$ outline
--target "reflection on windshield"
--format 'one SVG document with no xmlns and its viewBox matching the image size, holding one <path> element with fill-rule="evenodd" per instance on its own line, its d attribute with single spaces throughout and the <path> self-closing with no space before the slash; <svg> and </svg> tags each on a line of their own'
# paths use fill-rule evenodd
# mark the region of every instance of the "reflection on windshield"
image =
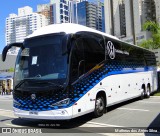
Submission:
<svg viewBox="0 0 160 136">
<path fill-rule="evenodd" d="M 36 79 L 49 80 L 49 79 L 53 80 L 66 79 L 67 69 L 67 59 L 66 55 L 62 55 L 62 49 L 61 38 L 64 36 L 55 36 L 51 35 L 53 36 L 48 36 L 40 38 L 35 38 L 26 40 L 24 45 L 25 47 L 26 48 L 21 51 L 20 51 L 16 64 L 15 74 L 15 78 L 14 79 L 16 83 L 14 84 L 19 84 L 17 83 L 24 79 Z"/>
</svg>

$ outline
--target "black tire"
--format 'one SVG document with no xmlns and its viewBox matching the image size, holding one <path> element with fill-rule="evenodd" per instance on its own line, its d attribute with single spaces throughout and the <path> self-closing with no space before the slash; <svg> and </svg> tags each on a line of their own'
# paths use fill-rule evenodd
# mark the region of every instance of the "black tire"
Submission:
<svg viewBox="0 0 160 136">
<path fill-rule="evenodd" d="M 140 100 L 143 100 L 145 96 L 145 89 L 143 88 L 142 87 L 143 91 L 141 93 Z"/>
<path fill-rule="evenodd" d="M 150 98 L 150 92 L 151 94 L 150 90 L 150 87 L 148 85 L 146 92 L 146 98 Z"/>
<path fill-rule="evenodd" d="M 104 98 L 102 96 L 98 96 L 96 99 L 95 104 L 94 117 L 99 117 L 103 115 L 105 111 L 106 107 L 105 106 Z"/>
</svg>

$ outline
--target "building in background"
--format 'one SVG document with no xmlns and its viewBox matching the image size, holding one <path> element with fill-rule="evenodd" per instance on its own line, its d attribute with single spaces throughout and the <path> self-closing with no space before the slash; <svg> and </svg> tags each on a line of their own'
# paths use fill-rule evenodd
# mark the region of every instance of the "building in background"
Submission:
<svg viewBox="0 0 160 136">
<path fill-rule="evenodd" d="M 74 5 L 74 18 L 72 22 L 75 23 L 76 23 L 92 28 L 100 31 L 105 32 L 105 27 L 104 10 L 104 3 L 101 2 L 97 0 L 98 1 L 91 2 L 87 1 L 83 1 L 78 3 Z"/>
<path fill-rule="evenodd" d="M 156 5 L 155 1 L 157 0 L 139 0 L 141 4 L 141 16 L 142 14 L 141 19 L 143 25 L 146 21 L 151 21 L 149 20 L 154 21 L 156 21 Z"/>
<path fill-rule="evenodd" d="M 126 20 L 125 15 L 125 9 L 126 11 L 125 6 L 124 0 L 121 0 L 119 3 L 119 8 L 120 12 L 119 17 L 120 15 L 120 29 L 121 27 L 120 32 L 121 37 L 122 36 L 126 36 L 126 22 L 125 24 Z"/>
<path fill-rule="evenodd" d="M 37 13 L 34 13 L 32 8 L 28 6 L 21 8 L 18 9 L 18 15 L 16 14 L 10 14 L 6 19 L 6 37 L 5 35 L 6 40 L 6 44 L 8 44 L 18 42 L 23 42 L 24 38 L 32 33 L 39 28 L 50 24 L 65 23 L 76 23 L 90 27 L 97 30 L 105 32 L 105 25 L 104 20 L 105 22 L 104 15 L 104 4 L 98 0 L 93 1 L 91 2 L 84 0 L 50 0 L 50 3 L 37 5 Z M 18 50 L 17 48 L 13 48 L 9 50 L 8 54 L 17 54 Z"/>
<path fill-rule="evenodd" d="M 104 2 L 100 4 L 102 4 L 102 32 L 105 32 L 105 11 Z"/>
<path fill-rule="evenodd" d="M 160 48 L 159 49 L 155 49 L 151 50 L 155 53 L 156 56 L 156 60 L 159 67 L 160 65 Z"/>
<path fill-rule="evenodd" d="M 142 10 L 141 5 L 139 0 L 115 0 L 117 1 L 110 0 L 106 0 L 104 1 L 105 11 L 105 23 L 106 33 L 113 35 L 125 41 L 125 42 L 134 43 L 138 44 L 138 43 L 144 39 L 148 38 L 151 35 L 147 32 L 142 32 L 142 19 L 141 12 Z"/>
<path fill-rule="evenodd" d="M 74 9 L 73 12 L 74 10 L 73 20 L 72 21 L 77 24 L 77 23 L 82 25 L 87 26 L 87 13 L 86 15 L 87 11 L 87 2 L 85 1 L 78 3 L 74 5 Z"/>
<path fill-rule="evenodd" d="M 45 16 L 47 20 L 47 23 L 50 24 L 52 23 L 51 16 L 51 11 L 50 7 L 51 9 L 50 4 L 39 4 L 41 5 L 37 5 L 37 13 L 41 14 Z"/>
<path fill-rule="evenodd" d="M 69 9 L 68 5 L 69 7 L 68 2 L 67 0 L 52 0 L 50 4 L 51 4 L 51 11 L 52 15 L 51 13 L 52 22 L 53 24 L 60 23 L 68 23 L 69 21 Z"/>
<path fill-rule="evenodd" d="M 160 22 L 160 0 L 155 0 L 155 4 L 156 12 L 156 20 L 159 24 Z"/>
<path fill-rule="evenodd" d="M 138 0 L 134 0 L 132 4 L 132 1 L 130 0 L 119 0 L 115 1 L 111 0 L 106 0 L 105 2 L 104 0 L 105 8 L 105 20 L 106 32 L 110 34 L 114 35 L 118 37 L 127 37 L 132 35 L 134 30 L 133 29 L 135 29 L 135 33 L 137 33 L 141 32 L 141 25 L 139 9 L 139 2 Z M 132 22 L 134 21 L 135 27 L 136 28 L 133 28 Z"/>
<path fill-rule="evenodd" d="M 51 0 L 50 3 L 50 12 L 51 12 L 50 16 L 51 20 L 51 24 L 62 23 L 72 23 L 73 21 L 74 19 L 75 21 L 74 10 L 74 5 L 78 5 L 76 4 L 82 1 L 80 0 Z"/>
<path fill-rule="evenodd" d="M 18 11 L 18 15 L 14 14 L 10 14 L 9 17 L 6 18 L 6 34 L 5 32 L 6 43 L 7 45 L 11 43 L 19 42 L 23 42 L 24 38 L 29 35 L 33 33 L 33 31 L 37 30 L 39 28 L 47 25 L 47 20 L 45 16 L 37 13 L 34 13 L 31 7 L 25 6 L 27 7 L 19 8 Z M 17 54 L 18 50 L 18 48 L 13 48 L 7 53 L 10 54 Z"/>
<path fill-rule="evenodd" d="M 49 24 L 66 23 L 75 23 L 79 24 L 95 29 L 105 32 L 104 13 L 104 3 L 97 0 L 91 2 L 84 0 L 51 0 L 50 3 L 46 4 L 38 5 L 37 8 L 38 13 L 41 14 L 45 15 L 48 20 Z"/>
</svg>

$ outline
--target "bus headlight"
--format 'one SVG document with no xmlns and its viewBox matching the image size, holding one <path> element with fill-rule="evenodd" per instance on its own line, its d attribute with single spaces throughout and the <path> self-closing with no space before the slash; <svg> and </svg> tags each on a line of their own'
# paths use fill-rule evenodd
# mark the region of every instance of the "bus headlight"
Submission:
<svg viewBox="0 0 160 136">
<path fill-rule="evenodd" d="M 62 100 L 51 105 L 50 106 L 50 107 L 59 106 L 67 106 L 70 102 L 70 98 L 65 98 L 67 99 Z"/>
</svg>

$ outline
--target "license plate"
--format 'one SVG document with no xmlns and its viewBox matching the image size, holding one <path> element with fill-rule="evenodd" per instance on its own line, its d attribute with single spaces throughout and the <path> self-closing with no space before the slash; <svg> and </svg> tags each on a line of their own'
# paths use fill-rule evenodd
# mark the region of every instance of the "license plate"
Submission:
<svg viewBox="0 0 160 136">
<path fill-rule="evenodd" d="M 36 111 L 29 111 L 29 114 L 32 115 L 38 115 L 38 112 Z"/>
</svg>

